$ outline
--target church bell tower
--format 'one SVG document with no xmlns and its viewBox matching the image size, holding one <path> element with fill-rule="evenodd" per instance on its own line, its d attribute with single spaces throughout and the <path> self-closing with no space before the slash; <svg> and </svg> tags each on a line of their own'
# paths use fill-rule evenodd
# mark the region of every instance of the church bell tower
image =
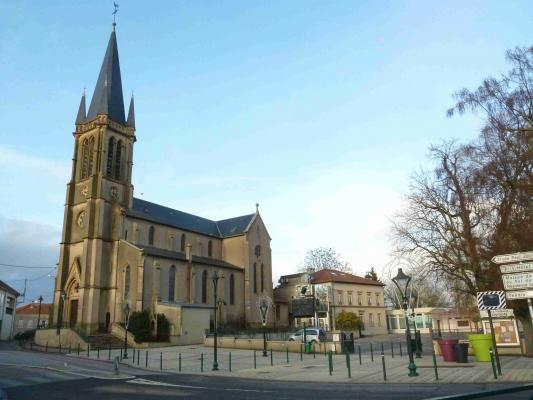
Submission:
<svg viewBox="0 0 533 400">
<path fill-rule="evenodd" d="M 135 133 L 134 101 L 132 96 L 127 119 L 125 115 L 116 33 L 113 27 L 89 108 L 86 113 L 86 99 L 83 93 L 75 123 L 74 148 L 71 179 L 67 186 L 67 190 L 60 255 L 55 285 L 53 323 L 74 328 L 86 334 L 108 330 L 110 322 L 114 319 L 113 303 L 117 286 L 116 277 L 118 244 L 123 235 L 123 225 L 124 211 L 132 207 L 133 189 L 131 182 L 133 148 Z"/>
</svg>

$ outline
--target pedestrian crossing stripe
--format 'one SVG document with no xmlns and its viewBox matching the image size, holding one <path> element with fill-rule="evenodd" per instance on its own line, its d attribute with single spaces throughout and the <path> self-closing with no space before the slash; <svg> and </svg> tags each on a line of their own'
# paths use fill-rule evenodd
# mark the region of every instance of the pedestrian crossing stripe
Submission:
<svg viewBox="0 0 533 400">
<path fill-rule="evenodd" d="M 477 302 L 479 310 L 494 310 L 506 308 L 506 300 L 504 291 L 486 291 L 482 292 L 477 292 Z"/>
</svg>

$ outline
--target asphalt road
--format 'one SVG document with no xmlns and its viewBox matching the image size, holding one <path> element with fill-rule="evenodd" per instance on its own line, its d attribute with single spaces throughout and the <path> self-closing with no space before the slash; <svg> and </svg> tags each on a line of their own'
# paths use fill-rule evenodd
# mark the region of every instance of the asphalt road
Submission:
<svg viewBox="0 0 533 400">
<path fill-rule="evenodd" d="M 87 399 L 164 399 L 168 398 L 227 399 L 310 399 L 359 399 L 386 400 L 403 399 L 414 400 L 464 392 L 485 390 L 489 386 L 477 384 L 464 385 L 424 384 L 416 385 L 394 384 L 335 384 L 271 381 L 192 375 L 162 374 L 149 373 L 130 368 L 121 368 L 119 377 L 112 374 L 112 363 L 78 359 L 75 365 L 69 364 L 65 367 L 65 362 L 71 362 L 66 356 L 37 353 L 0 351 L 0 385 L 8 399 L 24 400 L 41 398 L 45 400 L 66 399 L 82 400 Z M 507 395 L 487 399 L 528 399 L 527 395 Z M 490 385 L 491 388 L 500 388 L 504 385 Z"/>
</svg>

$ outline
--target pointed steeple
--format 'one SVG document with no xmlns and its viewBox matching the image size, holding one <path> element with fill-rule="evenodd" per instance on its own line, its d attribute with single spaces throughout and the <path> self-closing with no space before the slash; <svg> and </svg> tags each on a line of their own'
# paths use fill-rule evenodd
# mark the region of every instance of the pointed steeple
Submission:
<svg viewBox="0 0 533 400">
<path fill-rule="evenodd" d="M 127 121 L 127 125 L 135 129 L 135 118 L 134 101 L 134 97 L 132 92 L 128 114 Z"/>
<path fill-rule="evenodd" d="M 122 124 L 126 124 L 125 115 L 118 51 L 115 31 L 112 31 L 107 48 L 93 95 L 86 120 L 92 120 L 99 114 L 106 114 L 112 121 Z"/>
<path fill-rule="evenodd" d="M 84 90 L 80 103 L 79 108 L 76 119 L 75 124 L 83 124 L 86 120 L 86 103 L 85 92 Z"/>
</svg>

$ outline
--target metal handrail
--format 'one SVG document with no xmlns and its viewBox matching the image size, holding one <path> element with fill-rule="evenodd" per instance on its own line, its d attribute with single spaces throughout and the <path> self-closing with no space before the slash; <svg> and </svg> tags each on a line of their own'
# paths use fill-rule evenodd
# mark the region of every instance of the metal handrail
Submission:
<svg viewBox="0 0 533 400">
<path fill-rule="evenodd" d="M 512 393 L 520 392 L 524 391 L 533 390 L 533 384 L 524 384 L 526 385 L 516 386 L 508 388 L 499 389 L 482 391 L 483 392 L 475 392 L 445 396 L 435 397 L 426 400 L 466 400 L 483 398 Z M 530 400 L 533 399 L 533 394 L 530 398 Z"/>
</svg>

